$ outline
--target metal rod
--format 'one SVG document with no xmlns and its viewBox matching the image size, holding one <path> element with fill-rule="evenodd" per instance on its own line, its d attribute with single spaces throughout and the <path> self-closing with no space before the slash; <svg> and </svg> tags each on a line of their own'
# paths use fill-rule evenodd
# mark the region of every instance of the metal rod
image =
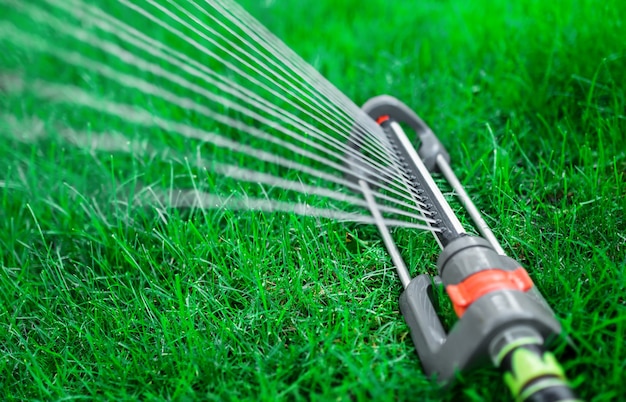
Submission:
<svg viewBox="0 0 626 402">
<path fill-rule="evenodd" d="M 390 126 L 393 130 L 397 139 L 402 146 L 408 157 L 410 158 L 418 172 L 421 184 L 428 188 L 434 198 L 433 203 L 436 202 L 440 210 L 445 216 L 448 222 L 447 228 L 461 236 L 466 231 L 450 206 L 439 188 L 434 181 L 430 173 L 400 125 L 396 121 L 391 121 Z M 440 246 L 446 246 L 440 242 Z"/>
<path fill-rule="evenodd" d="M 439 154 L 436 159 L 437 166 L 456 193 L 458 197 L 472 219 L 481 234 L 491 245 L 498 254 L 502 255 L 506 255 L 504 250 L 476 207 L 453 171 L 443 156 Z"/>
<path fill-rule="evenodd" d="M 369 186 L 364 180 L 359 180 L 359 185 L 361 186 L 363 194 L 378 228 L 388 252 L 391 257 L 404 289 L 406 289 L 411 280 L 410 274 L 391 235 L 377 206 L 375 199 Z"/>
</svg>

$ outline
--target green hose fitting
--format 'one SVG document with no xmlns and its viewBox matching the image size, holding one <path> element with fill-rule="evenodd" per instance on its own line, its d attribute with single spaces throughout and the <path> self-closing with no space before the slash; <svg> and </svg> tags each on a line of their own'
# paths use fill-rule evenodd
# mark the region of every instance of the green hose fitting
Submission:
<svg viewBox="0 0 626 402">
<path fill-rule="evenodd" d="M 567 381 L 564 371 L 553 354 L 546 351 L 541 354 L 534 350 L 523 347 L 519 347 L 512 350 L 510 357 L 509 369 L 504 375 L 504 380 L 517 401 L 527 401 L 534 400 L 536 396 L 547 390 L 562 387 L 568 387 Z M 578 399 L 571 399 L 568 396 L 567 399 L 559 399 L 563 401 L 578 401 Z"/>
</svg>

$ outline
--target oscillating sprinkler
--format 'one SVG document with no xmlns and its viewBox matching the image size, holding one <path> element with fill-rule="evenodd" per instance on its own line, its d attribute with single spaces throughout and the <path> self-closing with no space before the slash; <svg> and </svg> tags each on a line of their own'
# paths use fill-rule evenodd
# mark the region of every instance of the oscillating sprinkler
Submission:
<svg viewBox="0 0 626 402">
<path fill-rule="evenodd" d="M 563 370 L 554 355 L 546 349 L 547 341 L 561 335 L 562 329 L 553 312 L 534 284 L 527 271 L 517 262 L 508 256 L 482 217 L 451 168 L 449 154 L 430 128 L 405 104 L 390 96 L 383 95 L 370 99 L 362 108 L 380 127 L 380 138 L 394 155 L 398 171 L 403 173 L 403 180 L 415 202 L 423 208 L 436 239 L 442 249 L 437 262 L 438 276 L 432 277 L 426 274 L 411 277 L 389 231 L 384 222 L 373 192 L 359 167 L 363 164 L 353 155 L 346 157 L 355 174 L 349 178 L 359 183 L 404 288 L 400 298 L 400 309 L 410 329 L 412 339 L 425 373 L 445 385 L 453 380 L 457 371 L 463 371 L 489 360 L 504 373 L 504 380 L 517 401 L 571 401 L 578 400 L 568 383 Z M 431 175 L 435 172 L 441 173 L 461 201 L 482 237 L 468 235 Z M 431 299 L 434 286 L 444 286 L 459 319 L 447 333 L 443 327 Z M 349 139 L 349 146 L 363 153 L 366 139 L 356 128 Z M 399 124 L 406 124 L 416 133 L 420 143 L 417 151 Z"/>
</svg>

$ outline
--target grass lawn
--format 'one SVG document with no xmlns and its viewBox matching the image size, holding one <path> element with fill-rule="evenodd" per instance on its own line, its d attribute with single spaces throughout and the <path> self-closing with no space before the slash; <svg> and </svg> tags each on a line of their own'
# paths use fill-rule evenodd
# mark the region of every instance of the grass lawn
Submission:
<svg viewBox="0 0 626 402">
<path fill-rule="evenodd" d="M 397 304 L 402 287 L 374 227 L 289 214 L 226 210 L 179 210 L 132 203 L 140 188 L 195 188 L 228 195 L 263 194 L 257 185 L 216 177 L 189 161 L 197 155 L 295 179 L 297 174 L 203 143 L 193 132 L 209 129 L 256 146 L 264 142 L 226 131 L 199 106 L 190 107 L 187 98 L 244 122 L 254 123 L 223 101 L 211 100 L 148 71 L 138 76 L 138 63 L 124 63 L 94 45 L 100 40 L 116 41 L 130 53 L 154 61 L 147 51 L 140 52 L 61 6 L 77 1 L 0 1 L 0 394 L 3 400 L 446 400 L 501 401 L 508 393 L 498 372 L 489 366 L 470 371 L 444 391 L 424 376 Z M 358 105 L 380 93 L 392 94 L 414 108 L 439 136 L 451 155 L 451 164 L 509 254 L 524 265 L 560 319 L 575 348 L 556 347 L 556 353 L 580 396 L 591 401 L 626 400 L 626 61 L 626 3 L 622 0 L 423 1 L 243 0 L 239 3 Z M 215 62 L 152 21 L 112 1 L 91 1 L 153 39 L 218 72 Z M 434 271 L 438 250 L 431 234 L 398 228 L 393 234 L 413 274 Z M 172 92 L 181 102 L 167 101 L 148 90 L 148 83 Z M 205 83 L 171 63 L 162 68 L 185 76 L 200 89 Z M 130 105 L 117 113 L 103 113 L 104 100 Z M 316 196 L 298 198 L 323 209 L 337 206 Z M 263 94 L 280 107 L 304 99 Z M 131 85 L 111 78 L 115 71 L 142 79 Z M 296 194 L 269 189 L 272 198 L 293 201 Z M 153 10 L 158 21 L 174 21 L 165 11 Z M 71 39 L 74 27 L 94 36 Z M 20 4 L 32 5 L 43 12 L 27 14 Z M 444 322 L 455 322 L 450 309 L 443 308 Z M 182 32 L 206 44 L 190 27 Z M 207 21 L 197 9 L 185 6 L 193 15 Z M 43 81 L 66 86 L 61 90 L 43 85 Z M 167 0 L 158 0 L 167 11 L 175 9 Z M 87 58 L 100 63 L 98 68 L 84 63 Z M 149 8 L 144 0 L 130 2 Z"/>
</svg>

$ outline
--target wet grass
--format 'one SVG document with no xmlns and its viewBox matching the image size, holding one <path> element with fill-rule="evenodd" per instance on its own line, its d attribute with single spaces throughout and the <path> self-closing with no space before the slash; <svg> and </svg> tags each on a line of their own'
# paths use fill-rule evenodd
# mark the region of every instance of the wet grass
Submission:
<svg viewBox="0 0 626 402">
<path fill-rule="evenodd" d="M 166 215 L 128 202 L 140 184 L 214 186 L 191 165 L 163 162 L 152 153 L 108 151 L 75 146 L 76 132 L 115 132 L 138 143 L 145 140 L 159 152 L 194 153 L 197 143 L 69 104 L 59 105 L 0 87 L 0 350 L 0 392 L 5 400 L 123 399 L 300 400 L 502 400 L 507 392 L 497 372 L 487 367 L 467 373 L 452 388 L 441 390 L 424 376 L 398 308 L 400 284 L 374 228 L 282 214 L 248 212 L 168 210 Z M 508 252 L 526 267 L 576 345 L 575 351 L 556 351 L 579 394 L 596 401 L 625 399 L 626 338 L 626 135 L 626 48 L 625 5 L 620 1 L 489 1 L 401 2 L 313 1 L 242 2 L 245 7 L 359 105 L 374 94 L 387 93 L 406 101 L 429 123 L 450 151 L 454 168 Z M 173 108 L 151 96 L 101 82 L 52 58 L 34 58 L 0 28 L 0 72 L 21 73 L 25 80 L 39 78 L 68 82 L 191 126 L 208 123 L 192 111 Z M 438 249 L 429 234 L 398 230 L 394 234 L 413 273 L 433 271 Z M 33 24 L 32 32 L 49 34 L 50 43 L 69 49 L 78 44 L 58 41 L 54 32 Z M 19 17 L 3 4 L 3 20 L 20 24 Z M 158 28 L 138 27 L 155 38 L 169 40 Z M 88 55 L 113 63 L 88 46 L 79 45 Z M 189 44 L 171 44 L 194 58 Z M 4 88 L 16 79 L 1 79 Z"/>
</svg>

